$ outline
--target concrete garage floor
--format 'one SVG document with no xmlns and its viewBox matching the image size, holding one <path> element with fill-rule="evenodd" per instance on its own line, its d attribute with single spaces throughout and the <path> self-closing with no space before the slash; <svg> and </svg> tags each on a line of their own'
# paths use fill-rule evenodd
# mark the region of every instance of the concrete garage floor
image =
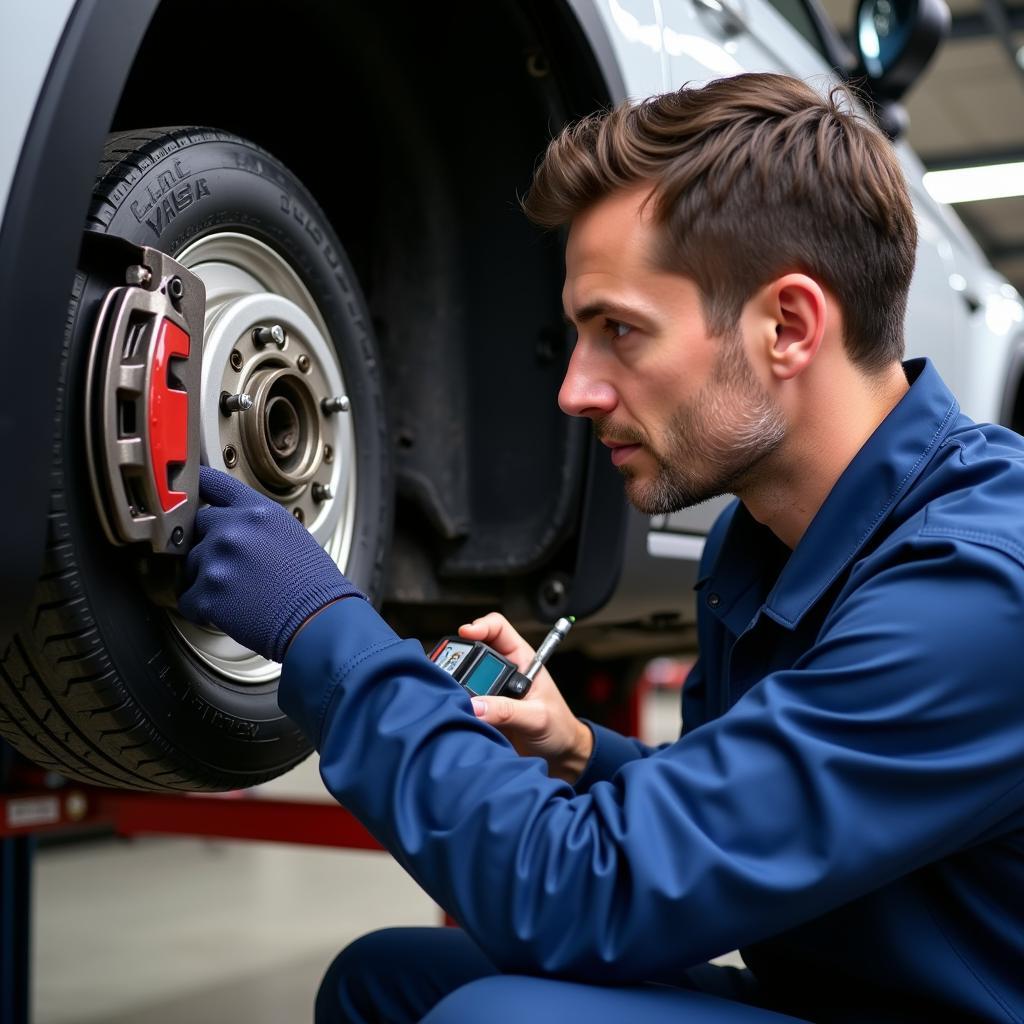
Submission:
<svg viewBox="0 0 1024 1024">
<path fill-rule="evenodd" d="M 287 1024 L 311 1020 L 312 1002 L 320 977 L 333 956 L 355 937 L 382 926 L 441 924 L 440 911 L 388 855 L 283 845 L 158 838 L 127 841 L 106 840 L 45 849 L 37 857 L 34 884 L 34 1024 Z M 652 692 L 645 706 L 645 734 L 652 743 L 678 735 L 678 692 Z M 273 795 L 318 796 L 323 793 L 313 760 L 267 787 Z"/>
<path fill-rule="evenodd" d="M 436 907 L 387 854 L 163 838 L 65 848 L 45 852 L 37 860 L 33 1024 L 282 1024 L 312 1020 L 312 1000 L 324 968 L 344 945 L 366 931 L 390 925 L 441 923 Z"/>
</svg>

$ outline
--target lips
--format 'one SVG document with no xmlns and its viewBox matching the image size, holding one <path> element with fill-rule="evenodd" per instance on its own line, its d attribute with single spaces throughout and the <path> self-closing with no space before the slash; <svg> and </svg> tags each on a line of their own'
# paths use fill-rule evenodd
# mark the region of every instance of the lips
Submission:
<svg viewBox="0 0 1024 1024">
<path fill-rule="evenodd" d="M 633 454 L 643 447 L 639 444 L 633 444 L 621 443 L 602 439 L 602 443 L 611 449 L 611 460 L 614 466 L 619 466 L 626 462 Z"/>
</svg>

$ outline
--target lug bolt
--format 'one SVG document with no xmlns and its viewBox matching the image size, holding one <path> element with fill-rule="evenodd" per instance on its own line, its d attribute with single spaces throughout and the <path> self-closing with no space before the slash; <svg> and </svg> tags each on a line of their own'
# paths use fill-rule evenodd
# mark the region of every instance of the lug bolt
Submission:
<svg viewBox="0 0 1024 1024">
<path fill-rule="evenodd" d="M 284 329 L 279 325 L 274 325 L 270 327 L 258 327 L 253 329 L 252 334 L 252 341 L 259 349 L 271 344 L 275 345 L 279 349 L 284 349 L 286 342 L 286 335 Z"/>
<path fill-rule="evenodd" d="M 328 485 L 324 485 L 317 482 L 313 482 L 311 492 L 314 502 L 321 503 L 332 498 L 333 494 L 332 488 Z"/>
<path fill-rule="evenodd" d="M 237 452 L 234 446 L 229 444 L 224 447 L 223 452 L 223 456 L 225 464 L 228 468 L 232 468 L 237 464 L 238 458 Z"/>
<path fill-rule="evenodd" d="M 325 444 L 323 451 L 323 459 L 325 463 L 329 464 L 333 462 L 334 453 L 331 445 Z"/>
<path fill-rule="evenodd" d="M 305 516 L 303 511 L 301 507 L 296 507 L 293 511 L 293 515 L 296 520 L 300 523 L 304 523 Z"/>
<path fill-rule="evenodd" d="M 348 396 L 333 396 L 321 400 L 321 409 L 325 415 L 330 415 L 339 412 L 347 412 L 350 407 Z"/>
<path fill-rule="evenodd" d="M 133 265 L 128 268 L 126 272 L 126 281 L 128 285 L 142 286 L 146 286 L 152 281 L 152 275 L 150 270 L 144 266 L 138 265 Z"/>
<path fill-rule="evenodd" d="M 220 410 L 223 416 L 229 416 L 233 413 L 247 411 L 253 407 L 253 401 L 251 396 L 245 393 L 231 394 L 227 392 L 222 392 L 220 400 Z"/>
<path fill-rule="evenodd" d="M 311 363 L 308 355 L 302 354 L 297 358 L 297 366 L 301 373 L 306 373 L 310 370 Z"/>
<path fill-rule="evenodd" d="M 229 361 L 231 368 L 236 371 L 240 371 L 245 363 L 241 352 L 237 349 L 233 349 L 230 354 Z"/>
<path fill-rule="evenodd" d="M 184 291 L 183 283 L 179 277 L 175 276 L 169 280 L 167 287 L 168 295 L 176 302 L 182 298 Z"/>
</svg>

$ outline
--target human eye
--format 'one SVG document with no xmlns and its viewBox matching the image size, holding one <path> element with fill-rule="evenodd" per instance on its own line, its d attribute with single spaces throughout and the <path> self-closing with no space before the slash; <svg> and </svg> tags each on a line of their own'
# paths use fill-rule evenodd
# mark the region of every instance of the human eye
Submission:
<svg viewBox="0 0 1024 1024">
<path fill-rule="evenodd" d="M 618 339 L 626 337 L 632 329 L 629 325 L 610 318 L 605 318 L 602 330 L 613 339 Z"/>
</svg>

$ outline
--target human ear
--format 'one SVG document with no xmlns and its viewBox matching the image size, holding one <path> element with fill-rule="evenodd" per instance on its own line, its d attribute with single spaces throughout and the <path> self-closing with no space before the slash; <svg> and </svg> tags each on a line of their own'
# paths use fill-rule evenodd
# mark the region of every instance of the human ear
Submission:
<svg viewBox="0 0 1024 1024">
<path fill-rule="evenodd" d="M 818 352 L 824 335 L 827 316 L 827 304 L 823 290 L 814 279 L 804 274 L 794 273 L 774 280 L 763 292 L 768 312 L 773 320 L 775 337 L 769 352 L 769 363 L 772 374 L 780 381 L 795 378 L 808 367 Z"/>
</svg>

